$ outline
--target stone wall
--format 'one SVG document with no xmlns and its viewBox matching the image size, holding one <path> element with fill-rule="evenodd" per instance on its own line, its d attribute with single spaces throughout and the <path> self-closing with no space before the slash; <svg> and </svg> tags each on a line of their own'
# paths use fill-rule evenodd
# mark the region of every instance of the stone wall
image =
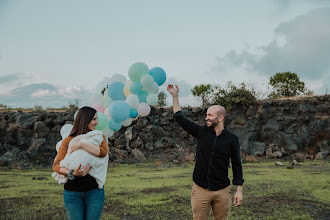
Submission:
<svg viewBox="0 0 330 220">
<path fill-rule="evenodd" d="M 303 158 L 316 156 L 326 158 L 330 151 L 330 128 L 329 124 L 330 100 L 330 95 L 305 98 L 267 101 L 257 101 L 246 110 L 238 108 L 228 114 L 225 123 L 229 129 L 240 137 L 241 151 L 243 155 L 250 155 L 282 158 L 292 156 Z M 196 140 L 188 134 L 173 120 L 171 108 L 152 108 L 151 113 L 146 117 L 142 117 L 134 121 L 131 126 L 122 128 L 109 139 L 109 152 L 110 160 L 122 163 L 147 160 L 176 161 L 193 161 L 196 147 Z M 60 128 L 67 123 L 73 123 L 73 112 L 19 112 L 0 112 L 0 166 L 18 166 L 22 168 L 33 165 L 50 166 L 56 154 L 55 145 L 61 139 Z M 183 111 L 185 115 L 200 124 L 204 124 L 206 109 L 198 108 L 184 108 Z"/>
</svg>

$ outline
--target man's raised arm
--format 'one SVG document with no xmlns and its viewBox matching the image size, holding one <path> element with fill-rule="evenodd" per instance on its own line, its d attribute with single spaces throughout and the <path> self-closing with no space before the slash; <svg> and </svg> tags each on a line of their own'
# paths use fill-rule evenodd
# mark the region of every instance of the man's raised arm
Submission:
<svg viewBox="0 0 330 220">
<path fill-rule="evenodd" d="M 176 84 L 175 87 L 171 84 L 168 84 L 167 89 L 168 92 L 172 95 L 173 99 L 173 112 L 174 114 L 179 111 L 181 111 L 181 107 L 179 103 L 178 94 L 180 89 L 179 88 Z"/>
</svg>

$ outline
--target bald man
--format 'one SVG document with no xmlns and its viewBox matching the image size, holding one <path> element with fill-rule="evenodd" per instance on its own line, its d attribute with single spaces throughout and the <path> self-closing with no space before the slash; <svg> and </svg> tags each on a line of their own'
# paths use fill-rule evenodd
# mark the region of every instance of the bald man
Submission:
<svg viewBox="0 0 330 220">
<path fill-rule="evenodd" d="M 213 215 L 215 220 L 227 220 L 231 204 L 231 191 L 230 182 L 228 175 L 229 159 L 232 163 L 233 178 L 232 182 L 237 188 L 234 199 L 234 203 L 236 207 L 241 205 L 243 200 L 242 187 L 244 181 L 243 176 L 240 154 L 240 147 L 238 137 L 227 129 L 224 125 L 224 121 L 226 116 L 226 111 L 224 107 L 219 105 L 214 105 L 208 108 L 205 119 L 207 125 L 202 126 L 197 124 L 184 116 L 180 105 L 178 96 L 180 87 L 169 84 L 167 88 L 168 92 L 173 96 L 173 107 L 174 117 L 182 128 L 197 139 L 197 147 L 195 161 L 195 166 L 193 174 L 193 183 L 191 197 L 191 202 L 194 220 L 207 220 L 212 206 Z"/>
</svg>

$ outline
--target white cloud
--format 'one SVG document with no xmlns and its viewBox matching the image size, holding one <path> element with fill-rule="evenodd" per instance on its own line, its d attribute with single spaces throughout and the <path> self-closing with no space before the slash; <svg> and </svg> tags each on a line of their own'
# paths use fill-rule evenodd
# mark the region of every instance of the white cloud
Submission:
<svg viewBox="0 0 330 220">
<path fill-rule="evenodd" d="M 54 91 L 46 90 L 39 89 L 38 91 L 32 93 L 31 96 L 31 97 L 36 98 L 47 97 L 56 95 L 58 94 Z"/>
<path fill-rule="evenodd" d="M 279 72 L 283 72 L 290 71 L 296 73 L 302 81 L 309 82 L 305 84 L 310 87 L 317 93 L 323 93 L 319 88 L 324 81 L 329 79 L 330 73 L 330 8 L 322 8 L 313 10 L 303 15 L 298 16 L 289 22 L 281 23 L 274 31 L 274 38 L 269 44 L 258 48 L 258 53 L 249 52 L 249 49 L 245 49 L 240 52 L 233 50 L 229 52 L 224 56 L 217 59 L 216 65 L 212 67 L 210 73 L 208 73 L 208 77 L 218 77 L 228 81 L 239 82 L 247 78 L 252 82 L 260 84 L 256 86 L 260 89 L 265 87 L 269 80 L 269 77 Z"/>
</svg>

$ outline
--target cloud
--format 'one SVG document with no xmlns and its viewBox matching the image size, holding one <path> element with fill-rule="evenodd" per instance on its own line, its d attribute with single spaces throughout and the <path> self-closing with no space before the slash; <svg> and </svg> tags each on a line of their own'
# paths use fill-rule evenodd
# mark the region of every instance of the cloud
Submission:
<svg viewBox="0 0 330 220">
<path fill-rule="evenodd" d="M 230 51 L 222 57 L 217 58 L 216 65 L 211 68 L 209 75 L 214 77 L 218 76 L 228 81 L 232 81 L 236 82 L 247 77 L 253 82 L 264 82 L 268 83 L 269 77 L 279 72 L 283 72 L 290 71 L 295 73 L 303 80 L 309 80 L 316 90 L 318 84 L 316 80 L 329 78 L 330 74 L 330 12 L 330 8 L 322 8 L 309 11 L 308 13 L 299 16 L 288 22 L 280 24 L 274 31 L 274 39 L 267 45 L 257 48 L 257 52 L 249 52 L 249 48 L 243 50 L 239 52 L 234 50 Z"/>
<path fill-rule="evenodd" d="M 40 89 L 37 91 L 32 93 L 31 96 L 32 98 L 36 98 L 47 97 L 56 95 L 58 94 L 54 91 Z"/>
<path fill-rule="evenodd" d="M 328 70 L 330 66 L 330 45 L 329 41 L 330 37 L 330 8 L 311 10 L 309 13 L 297 17 L 291 21 L 286 23 L 281 23 L 275 30 L 275 39 L 270 44 L 263 47 L 260 49 L 266 54 L 262 58 L 254 63 L 250 62 L 257 71 L 271 75 L 278 72 L 292 71 L 305 78 L 312 79 L 316 77 L 321 77 L 329 74 Z M 279 42 L 284 39 L 285 41 L 282 47 Z"/>
<path fill-rule="evenodd" d="M 0 77 L 0 84 L 7 84 L 16 83 L 16 81 L 20 79 L 20 74 L 16 73 L 17 74 L 8 74 Z"/>
</svg>

